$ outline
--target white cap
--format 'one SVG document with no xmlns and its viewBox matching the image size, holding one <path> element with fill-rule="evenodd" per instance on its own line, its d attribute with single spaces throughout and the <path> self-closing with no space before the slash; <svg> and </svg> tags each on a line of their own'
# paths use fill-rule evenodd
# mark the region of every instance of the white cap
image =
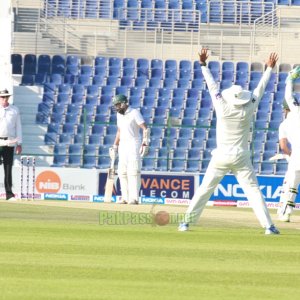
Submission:
<svg viewBox="0 0 300 300">
<path fill-rule="evenodd" d="M 231 87 L 222 91 L 222 96 L 225 101 L 234 105 L 244 105 L 248 103 L 250 101 L 252 93 L 250 91 L 244 90 L 243 89 L 240 85 L 232 85 Z"/>
</svg>

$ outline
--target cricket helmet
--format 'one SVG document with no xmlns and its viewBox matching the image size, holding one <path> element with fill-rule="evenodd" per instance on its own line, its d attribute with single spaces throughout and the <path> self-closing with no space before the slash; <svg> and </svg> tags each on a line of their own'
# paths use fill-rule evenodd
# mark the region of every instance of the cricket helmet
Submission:
<svg viewBox="0 0 300 300">
<path fill-rule="evenodd" d="M 115 105 L 125 103 L 127 104 L 128 102 L 128 100 L 126 96 L 122 94 L 118 94 L 120 95 L 116 95 L 113 99 L 113 105 Z"/>
<path fill-rule="evenodd" d="M 113 103 L 115 110 L 119 113 L 124 115 L 128 107 L 128 100 L 126 96 L 121 94 L 117 95 L 113 98 Z"/>
</svg>

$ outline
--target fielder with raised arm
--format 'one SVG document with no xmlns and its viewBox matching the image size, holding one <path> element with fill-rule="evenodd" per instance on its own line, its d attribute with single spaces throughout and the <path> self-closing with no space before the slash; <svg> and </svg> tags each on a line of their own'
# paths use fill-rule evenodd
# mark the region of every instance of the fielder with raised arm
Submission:
<svg viewBox="0 0 300 300">
<path fill-rule="evenodd" d="M 146 125 L 140 111 L 129 106 L 128 100 L 125 95 L 117 95 L 113 100 L 113 104 L 117 112 L 117 124 L 118 128 L 115 140 L 113 145 L 110 149 L 110 153 L 111 157 L 116 157 L 117 153 L 119 157 L 118 168 L 118 174 L 120 182 L 122 199 L 121 203 L 126 204 L 139 204 L 139 195 L 141 184 L 141 158 L 147 155 L 149 150 L 150 134 L 150 130 Z M 143 131 L 143 137 L 141 142 L 140 135 L 140 127 Z"/>
<path fill-rule="evenodd" d="M 196 191 L 188 208 L 186 213 L 184 222 L 179 225 L 178 231 L 188 231 L 190 222 L 197 222 L 206 204 L 214 190 L 223 177 L 230 171 L 235 175 L 247 198 L 261 226 L 265 228 L 265 234 L 279 234 L 278 230 L 273 224 L 263 196 L 258 185 L 257 179 L 250 158 L 250 152 L 248 148 L 248 138 L 254 114 L 262 97 L 272 72 L 272 68 L 276 65 L 278 58 L 275 53 L 271 53 L 267 62 L 267 68 L 262 77 L 256 89 L 252 92 L 244 90 L 238 85 L 234 85 L 221 93 L 210 71 L 206 66 L 206 61 L 208 57 L 207 49 L 202 49 L 199 55 L 202 72 L 209 90 L 217 117 L 217 127 L 216 132 L 217 148 L 213 150 L 212 157 L 200 186 Z"/>
<path fill-rule="evenodd" d="M 277 212 L 279 220 L 286 222 L 290 222 L 290 216 L 292 213 L 295 206 L 295 200 L 298 193 L 298 187 L 300 183 L 300 138 L 299 134 L 300 130 L 300 103 L 293 96 L 293 83 L 295 79 L 300 78 L 300 65 L 290 72 L 286 80 L 285 98 L 286 104 L 284 102 L 284 109 L 290 111 L 287 115 L 285 120 L 280 124 L 279 131 L 279 139 L 280 147 L 284 154 L 288 156 L 288 168 L 284 179 L 283 190 L 280 199 L 279 207 Z"/>
</svg>

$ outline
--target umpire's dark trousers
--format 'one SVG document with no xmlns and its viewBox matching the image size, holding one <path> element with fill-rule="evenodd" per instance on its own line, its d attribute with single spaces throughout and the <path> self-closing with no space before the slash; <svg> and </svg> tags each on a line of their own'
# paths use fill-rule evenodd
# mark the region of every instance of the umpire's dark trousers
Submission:
<svg viewBox="0 0 300 300">
<path fill-rule="evenodd" d="M 0 159 L 3 164 L 4 170 L 4 183 L 6 194 L 6 198 L 7 200 L 13 197 L 14 197 L 14 195 L 12 191 L 12 170 L 14 154 L 14 147 L 4 146 L 0 146 Z"/>
</svg>

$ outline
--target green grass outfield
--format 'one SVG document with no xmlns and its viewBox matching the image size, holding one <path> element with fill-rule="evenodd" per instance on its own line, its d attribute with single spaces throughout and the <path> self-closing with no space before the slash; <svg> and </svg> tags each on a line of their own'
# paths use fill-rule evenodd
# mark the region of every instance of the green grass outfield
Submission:
<svg viewBox="0 0 300 300">
<path fill-rule="evenodd" d="M 191 232 L 178 232 L 175 224 L 166 226 L 140 225 L 99 225 L 99 209 L 77 208 L 0 202 L 0 299 L 40 299 L 152 299 L 273 299 L 300 299 L 300 217 L 297 211 L 294 222 L 289 224 L 278 224 L 282 232 L 281 236 L 265 236 L 250 209 L 226 208 L 207 208 L 199 225 L 192 228 Z M 112 206 L 116 212 L 116 206 Z"/>
</svg>

